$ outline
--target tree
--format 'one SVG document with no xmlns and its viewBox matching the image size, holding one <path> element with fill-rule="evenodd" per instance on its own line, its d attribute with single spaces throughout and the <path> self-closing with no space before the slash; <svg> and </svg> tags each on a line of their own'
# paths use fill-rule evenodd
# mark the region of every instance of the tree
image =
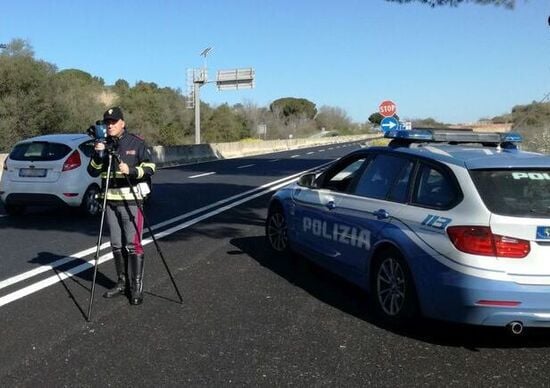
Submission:
<svg viewBox="0 0 550 388">
<path fill-rule="evenodd" d="M 245 137 L 249 137 L 250 133 L 246 128 L 245 120 L 236 111 L 231 109 L 227 104 L 223 104 L 213 110 L 212 114 L 204 126 L 203 139 L 208 142 L 228 142 L 237 141 Z"/>
<path fill-rule="evenodd" d="M 17 57 L 27 57 L 34 58 L 34 51 L 32 47 L 28 41 L 18 38 L 16 38 L 9 42 L 6 47 L 0 55 L 2 56 Z"/>
<path fill-rule="evenodd" d="M 391 2 L 404 3 L 408 3 L 412 1 L 417 1 L 428 5 L 432 7 L 439 6 L 457 6 L 463 3 L 470 2 L 479 4 L 483 5 L 492 4 L 496 6 L 502 6 L 506 8 L 513 9 L 515 5 L 515 0 L 385 0 Z"/>
<path fill-rule="evenodd" d="M 271 103 L 270 107 L 270 111 L 275 114 L 288 120 L 294 117 L 304 117 L 308 119 L 313 119 L 317 113 L 316 107 L 314 103 L 306 99 L 300 98 L 286 97 L 275 100 Z"/>
<path fill-rule="evenodd" d="M 8 150 L 15 142 L 24 138 L 50 131 L 58 124 L 61 117 L 59 108 L 55 106 L 54 99 L 58 92 L 58 88 L 53 77 L 56 71 L 56 67 L 46 62 L 35 60 L 32 56 L 32 48 L 25 41 L 15 40 L 8 44 L 8 48 L 0 56 L 0 148 L 4 151 Z"/>
<path fill-rule="evenodd" d="M 315 120 L 319 129 L 332 130 L 340 131 L 340 132 L 349 130 L 353 125 L 351 121 L 346 112 L 342 109 L 338 107 L 322 106 L 319 110 L 319 112 L 316 117 Z"/>
<path fill-rule="evenodd" d="M 144 136 L 150 144 L 184 144 L 192 131 L 192 112 L 185 108 L 185 99 L 178 90 L 167 88 L 159 88 L 157 84 L 139 81 L 136 85 L 121 95 L 119 103 L 125 112 L 125 120 L 131 130 Z M 124 82 L 117 81 L 119 87 L 124 87 Z"/>
<path fill-rule="evenodd" d="M 374 112 L 376 113 L 372 113 L 368 118 L 368 121 L 372 123 L 373 124 L 380 125 L 381 121 L 382 121 L 383 117 L 379 112 Z"/>
</svg>

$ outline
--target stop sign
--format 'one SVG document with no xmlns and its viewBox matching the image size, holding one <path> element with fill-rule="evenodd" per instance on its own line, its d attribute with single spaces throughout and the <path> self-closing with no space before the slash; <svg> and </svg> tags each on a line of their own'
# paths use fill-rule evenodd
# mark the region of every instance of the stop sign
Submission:
<svg viewBox="0 0 550 388">
<path fill-rule="evenodd" d="M 384 117 L 391 117 L 395 115 L 396 113 L 396 106 L 394 102 L 390 100 L 385 100 L 380 103 L 379 108 L 379 113 Z"/>
</svg>

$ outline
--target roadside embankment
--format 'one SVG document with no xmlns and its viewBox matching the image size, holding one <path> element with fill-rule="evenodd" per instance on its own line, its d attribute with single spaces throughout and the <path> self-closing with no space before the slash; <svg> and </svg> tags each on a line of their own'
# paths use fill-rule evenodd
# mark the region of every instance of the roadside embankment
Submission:
<svg viewBox="0 0 550 388">
<path fill-rule="evenodd" d="M 154 162 L 160 167 L 183 164 L 196 163 L 221 159 L 227 159 L 295 149 L 319 145 L 340 143 L 365 140 L 380 137 L 380 134 L 367 134 L 369 135 L 342 136 L 319 138 L 305 138 L 277 140 L 253 140 L 236 142 L 173 146 L 155 146 L 151 147 Z M 8 154 L 0 154 L 0 180 L 2 175 L 4 161 Z"/>
</svg>

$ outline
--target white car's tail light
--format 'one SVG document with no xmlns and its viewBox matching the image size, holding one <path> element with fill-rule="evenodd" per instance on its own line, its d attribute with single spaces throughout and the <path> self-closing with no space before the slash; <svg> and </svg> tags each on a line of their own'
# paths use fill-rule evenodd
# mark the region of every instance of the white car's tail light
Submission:
<svg viewBox="0 0 550 388">
<path fill-rule="evenodd" d="M 68 157 L 63 166 L 62 171 L 68 171 L 76 168 L 80 166 L 81 164 L 81 158 L 79 152 L 76 150 Z"/>
<path fill-rule="evenodd" d="M 462 252 L 479 255 L 500 257 L 507 258 L 524 258 L 530 251 L 530 245 L 529 241 L 510 237 L 493 234 L 490 227 L 478 226 L 453 226 L 446 229 L 453 245 Z"/>
</svg>

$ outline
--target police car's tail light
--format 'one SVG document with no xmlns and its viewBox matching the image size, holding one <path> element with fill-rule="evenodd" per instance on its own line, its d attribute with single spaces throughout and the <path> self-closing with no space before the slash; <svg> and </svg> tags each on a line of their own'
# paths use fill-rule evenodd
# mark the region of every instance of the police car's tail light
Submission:
<svg viewBox="0 0 550 388">
<path fill-rule="evenodd" d="M 68 157 L 63 166 L 62 171 L 66 171 L 74 169 L 80 166 L 81 164 L 81 160 L 79 152 L 76 150 Z"/>
<path fill-rule="evenodd" d="M 447 228 L 447 232 L 454 246 L 458 249 L 463 252 L 477 255 L 492 256 L 507 258 L 524 258 L 530 251 L 530 245 L 529 241 L 510 237 L 493 234 L 490 227 L 478 226 L 454 226 Z"/>
</svg>

